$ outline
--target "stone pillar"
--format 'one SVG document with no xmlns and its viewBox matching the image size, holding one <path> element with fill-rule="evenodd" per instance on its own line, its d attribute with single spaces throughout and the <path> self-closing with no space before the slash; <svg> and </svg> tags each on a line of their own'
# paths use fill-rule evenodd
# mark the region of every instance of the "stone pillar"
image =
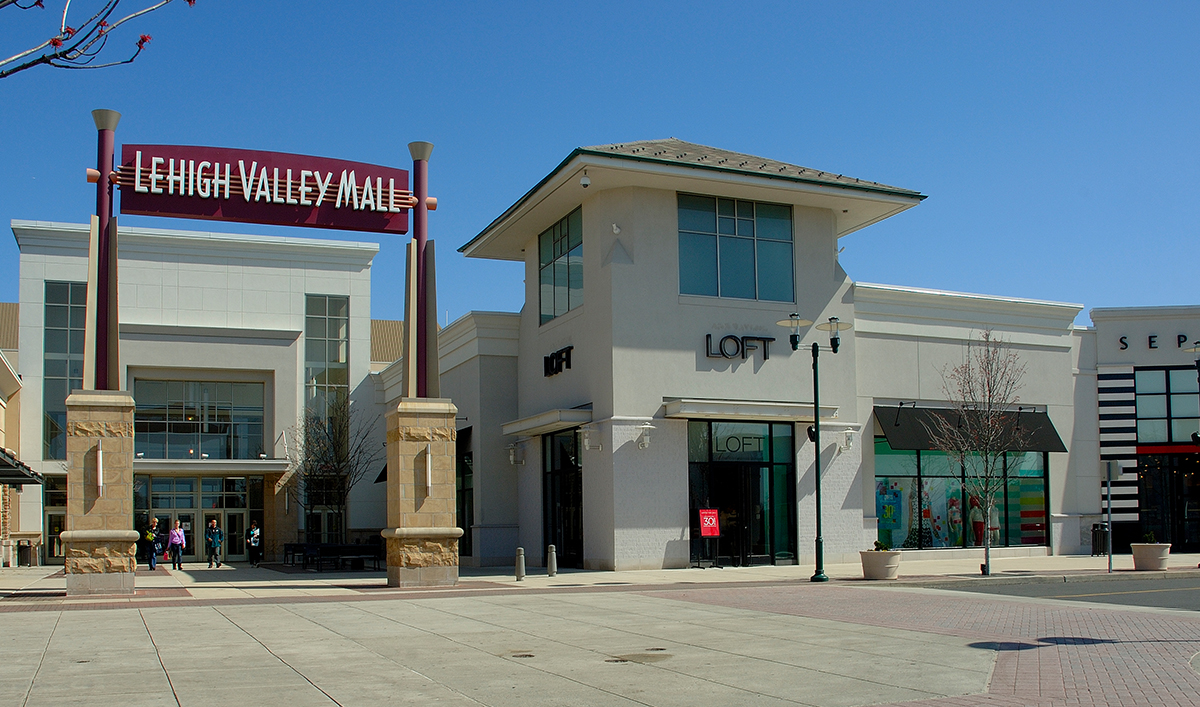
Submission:
<svg viewBox="0 0 1200 707">
<path fill-rule="evenodd" d="M 75 391 L 67 399 L 67 530 L 62 533 L 67 594 L 71 596 L 102 594 L 134 594 L 137 533 L 133 526 L 133 475 L 132 462 L 134 455 L 133 421 L 134 399 L 126 391 Z"/>
<path fill-rule="evenodd" d="M 380 533 L 386 539 L 388 586 L 401 587 L 455 585 L 458 579 L 458 538 L 463 534 L 456 524 L 455 466 L 456 408 L 448 399 L 404 398 L 387 416 L 387 528 Z"/>
</svg>

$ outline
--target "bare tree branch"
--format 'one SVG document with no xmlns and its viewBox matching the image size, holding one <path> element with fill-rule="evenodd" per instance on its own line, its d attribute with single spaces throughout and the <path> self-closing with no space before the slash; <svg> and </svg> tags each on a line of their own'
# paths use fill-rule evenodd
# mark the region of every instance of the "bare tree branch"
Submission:
<svg viewBox="0 0 1200 707">
<path fill-rule="evenodd" d="M 986 571 L 990 574 L 991 518 L 997 495 L 1004 490 L 1004 453 L 1026 451 L 1032 438 L 1032 428 L 1020 424 L 1019 391 L 1027 368 L 1010 344 L 986 329 L 977 341 L 967 343 L 963 364 L 942 370 L 943 392 L 950 405 L 949 414 L 932 416 L 930 424 L 924 424 L 935 449 L 944 452 L 963 469 L 968 493 L 982 501 L 985 526 L 984 541 Z"/>
<path fill-rule="evenodd" d="M 377 474 L 386 457 L 385 449 L 372 434 L 379 418 L 367 419 L 357 409 L 353 410 L 346 395 L 330 396 L 325 417 L 309 411 L 296 434 L 297 446 L 293 461 L 295 472 L 287 486 L 290 497 L 307 512 L 331 511 L 337 514 L 341 524 L 338 534 L 344 537 L 348 497 L 353 487 L 373 472 Z"/>
<path fill-rule="evenodd" d="M 40 65 L 46 65 L 58 68 L 80 69 L 84 68 L 93 69 L 104 68 L 133 62 L 152 38 L 145 34 L 140 35 L 133 52 L 125 59 L 98 64 L 92 63 L 106 46 L 111 32 L 125 23 L 161 8 L 174 0 L 161 0 L 116 20 L 110 21 L 122 0 L 105 0 L 98 10 L 77 27 L 68 24 L 68 15 L 71 9 L 72 0 L 68 0 L 64 6 L 58 32 L 42 43 L 0 61 L 0 79 Z M 30 4 L 24 4 L 18 0 L 0 0 L 0 9 L 12 5 L 21 9 L 44 8 L 42 0 L 25 0 Z M 185 0 L 190 7 L 197 0 Z"/>
</svg>

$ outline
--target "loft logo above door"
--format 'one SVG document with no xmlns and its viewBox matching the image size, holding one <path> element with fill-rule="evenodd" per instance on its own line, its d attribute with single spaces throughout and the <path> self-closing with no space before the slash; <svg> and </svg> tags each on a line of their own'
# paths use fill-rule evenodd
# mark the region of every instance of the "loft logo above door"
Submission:
<svg viewBox="0 0 1200 707">
<path fill-rule="evenodd" d="M 714 348 L 714 334 L 707 334 L 705 342 L 706 357 L 732 359 L 739 358 L 746 360 L 752 350 L 761 350 L 764 361 L 769 359 L 769 344 L 776 338 L 763 336 L 745 336 L 727 335 L 720 339 Z"/>
<path fill-rule="evenodd" d="M 571 353 L 574 346 L 567 346 L 544 357 L 544 377 L 551 377 L 571 368 Z"/>
</svg>

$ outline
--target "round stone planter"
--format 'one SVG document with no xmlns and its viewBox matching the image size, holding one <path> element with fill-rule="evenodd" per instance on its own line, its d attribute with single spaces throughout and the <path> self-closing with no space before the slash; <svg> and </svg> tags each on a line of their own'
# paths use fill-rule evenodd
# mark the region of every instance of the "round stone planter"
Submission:
<svg viewBox="0 0 1200 707">
<path fill-rule="evenodd" d="M 897 580 L 901 553 L 900 551 L 860 551 L 864 580 Z"/>
<path fill-rule="evenodd" d="M 1167 565 L 1170 547 L 1170 543 L 1131 543 L 1131 548 L 1134 564 L 1134 569 L 1140 571 L 1157 570 L 1161 571 L 1167 569 Z"/>
</svg>

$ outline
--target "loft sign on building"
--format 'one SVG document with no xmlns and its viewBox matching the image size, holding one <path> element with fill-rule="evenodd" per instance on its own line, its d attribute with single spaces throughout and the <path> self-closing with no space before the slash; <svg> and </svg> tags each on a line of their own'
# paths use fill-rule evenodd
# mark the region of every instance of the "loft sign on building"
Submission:
<svg viewBox="0 0 1200 707">
<path fill-rule="evenodd" d="M 842 241 L 922 204 L 921 192 L 672 138 L 577 148 L 458 250 L 465 257 L 521 263 L 524 306 L 515 312 L 473 310 L 438 328 L 432 240 L 427 240 L 429 144 L 414 142 L 412 170 L 315 156 L 185 145 L 125 144 L 115 165 L 114 117 L 100 114 L 97 216 L 90 225 L 13 220 L 21 255 L 19 456 L 46 485 L 19 498 L 20 526 L 41 540 L 39 555 L 74 575 L 111 574 L 116 578 L 72 581 L 76 592 L 130 588 L 131 539 L 153 517 L 188 534 L 184 568 L 199 567 L 200 528 L 214 520 L 226 530 L 225 559 L 247 562 L 246 527 L 262 528 L 265 562 L 297 561 L 298 546 L 374 546 L 394 585 L 454 582 L 459 565 L 510 566 L 519 547 L 531 567 L 543 565 L 553 544 L 559 566 L 603 570 L 795 564 L 800 578 L 827 562 L 852 562 L 876 541 L 927 558 L 949 549 L 980 554 L 1086 554 L 1094 551 L 1091 530 L 1111 513 L 1118 552 L 1150 531 L 1179 550 L 1200 549 L 1200 447 L 1200 386 L 1192 333 L 1200 331 L 1200 306 L 1092 309 L 1076 304 L 855 281 L 838 260 Z M 963 467 L 939 449 L 929 431 L 954 408 L 933 372 L 957 364 L 985 329 L 1014 346 L 1028 372 L 1012 417 L 1030 434 L 1001 455 L 1000 483 L 990 514 Z M 342 399 L 379 425 L 369 429 L 368 444 L 388 454 L 339 500 L 320 488 L 301 493 L 300 421 Z M 169 227 L 177 217 L 385 234 L 379 242 L 202 232 Z M 130 497 L 132 514 L 92 517 L 68 489 L 99 493 L 95 460 L 102 460 L 104 498 Z M 375 279 L 406 291 L 401 319 L 372 318 L 371 291 Z M 411 231 L 404 274 L 373 272 L 374 255 Z M 94 573 L 99 544 L 127 560 L 114 572 Z M 163 227 L 115 227 L 117 213 L 159 217 Z M 111 438 L 77 423 L 84 412 L 106 417 Z M 1100 483 L 1115 468 L 1111 492 Z"/>
</svg>

